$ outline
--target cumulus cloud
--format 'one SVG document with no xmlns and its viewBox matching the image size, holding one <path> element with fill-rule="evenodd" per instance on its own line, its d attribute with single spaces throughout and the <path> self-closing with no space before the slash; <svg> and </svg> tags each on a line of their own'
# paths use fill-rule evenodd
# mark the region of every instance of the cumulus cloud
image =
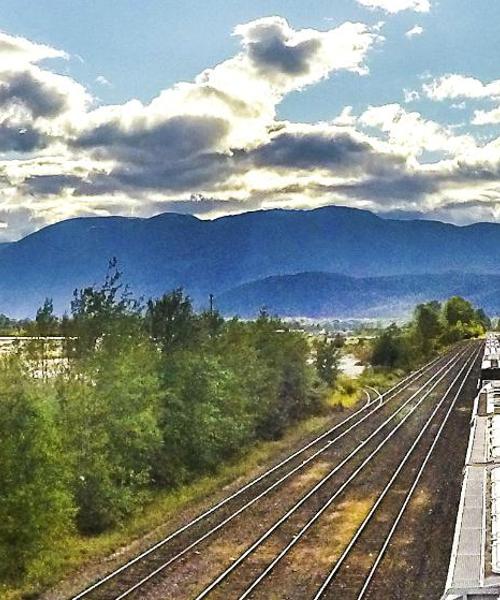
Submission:
<svg viewBox="0 0 500 600">
<path fill-rule="evenodd" d="M 106 77 L 102 75 L 98 75 L 95 80 L 95 82 L 102 86 L 109 87 L 111 87 L 112 84 L 111 83 Z"/>
<path fill-rule="evenodd" d="M 273 136 L 268 143 L 252 151 L 249 156 L 256 167 L 262 167 L 288 170 L 295 169 L 310 171 L 312 169 L 322 170 L 333 176 L 381 173 L 403 166 L 407 158 L 399 154 L 385 150 L 380 146 L 376 147 L 371 139 L 352 128 L 346 129 L 339 127 L 323 125 L 315 126 L 296 124 Z"/>
<path fill-rule="evenodd" d="M 420 100 L 420 95 L 418 91 L 414 90 L 403 89 L 404 94 L 404 98 L 406 103 L 410 103 L 411 102 Z"/>
<path fill-rule="evenodd" d="M 46 146 L 46 141 L 41 133 L 32 128 L 20 127 L 11 123 L 5 119 L 0 124 L 0 152 L 15 152 L 26 153 Z"/>
<path fill-rule="evenodd" d="M 0 152 L 29 152 L 37 148 L 45 147 L 49 142 L 51 137 L 56 138 L 63 134 L 68 119 L 76 114 L 83 115 L 90 102 L 90 97 L 82 86 L 72 79 L 66 76 L 59 75 L 41 67 L 37 63 L 48 58 L 68 58 L 65 53 L 44 45 L 36 44 L 24 39 L 0 33 Z"/>
<path fill-rule="evenodd" d="M 487 111 L 483 110 L 476 110 L 472 120 L 472 124 L 477 125 L 500 124 L 500 107 Z"/>
<path fill-rule="evenodd" d="M 431 8 L 431 4 L 429 0 L 357 0 L 359 4 L 372 9 L 381 9 L 388 13 L 394 14 L 402 11 L 409 10 L 417 12 L 428 12 Z"/>
<path fill-rule="evenodd" d="M 27 118 L 36 119 L 40 117 L 51 118 L 57 116 L 71 108 L 72 103 L 78 103 L 83 110 L 87 96 L 83 88 L 69 78 L 42 71 L 37 68 L 21 71 L 0 71 L 0 109 L 5 116 L 6 112 L 12 114 L 26 114 Z"/>
<path fill-rule="evenodd" d="M 0 54 L 2 67 L 12 68 L 18 65 L 37 63 L 45 59 L 58 58 L 69 58 L 66 53 L 46 45 L 34 43 L 24 38 L 10 35 L 4 32 L 0 32 Z"/>
<path fill-rule="evenodd" d="M 400 105 L 395 103 L 386 105 L 369 107 L 359 118 L 359 123 L 364 126 L 379 129 L 386 135 L 390 143 L 409 155 L 416 157 L 420 156 L 423 152 L 441 152 L 446 155 L 453 156 L 459 153 L 477 148 L 474 138 L 468 135 L 455 135 L 453 131 L 431 120 L 425 119 L 419 112 L 409 112 Z"/>
<path fill-rule="evenodd" d="M 192 82 L 182 82 L 162 91 L 149 104 L 135 100 L 115 105 L 102 105 L 79 83 L 46 67 L 41 60 L 66 57 L 63 52 L 17 38 L 0 37 L 0 220 L 8 225 L 0 232 L 4 239 L 16 237 L 41 225 L 72 216 L 117 214 L 148 215 L 163 210 L 174 210 L 207 217 L 259 208 L 320 206 L 334 202 L 376 210 L 456 215 L 478 203 L 474 215 L 500 199 L 500 140 L 480 141 L 394 103 L 357 110 L 348 105 L 329 122 L 307 124 L 278 120 L 277 109 L 284 97 L 342 71 L 366 75 L 368 54 L 381 39 L 380 27 L 349 22 L 324 32 L 311 29 L 295 30 L 281 17 L 269 17 L 238 26 L 233 33 L 241 43 L 236 55 L 200 73 Z M 485 83 L 464 81 L 445 77 L 426 84 L 421 92 L 404 91 L 406 101 L 419 100 L 421 94 L 436 99 L 468 99 L 497 100 L 496 82 Z M 425 9 L 425 3 L 363 0 L 386 10 Z M 500 116 L 491 110 L 475 112 L 475 121 L 492 122 Z"/>
<path fill-rule="evenodd" d="M 331 71 L 343 69 L 361 73 L 366 73 L 366 67 L 363 63 L 367 52 L 378 36 L 365 25 L 360 23 L 346 23 L 334 29 L 323 32 L 311 29 L 293 30 L 288 24 L 286 20 L 279 17 L 269 17 L 235 27 L 234 35 L 241 36 L 244 53 L 239 58 L 247 58 L 253 67 L 276 87 L 284 92 L 290 89 L 297 89 L 326 77 Z"/>
<path fill-rule="evenodd" d="M 423 85 L 423 91 L 427 97 L 433 100 L 440 101 L 448 99 L 483 99 L 487 98 L 496 99 L 500 99 L 500 80 L 496 80 L 488 83 L 484 83 L 478 79 L 473 77 L 456 74 L 448 74 Z"/>
<path fill-rule="evenodd" d="M 199 130 L 204 137 L 207 128 L 213 129 L 213 123 L 217 122 L 220 138 L 212 140 L 211 149 L 226 152 L 261 142 L 267 138 L 269 127 L 273 125 L 277 106 L 285 94 L 316 82 L 336 71 L 345 70 L 363 74 L 367 72 L 365 57 L 375 42 L 381 39 L 379 34 L 363 24 L 347 23 L 329 31 L 293 30 L 283 18 L 269 17 L 236 27 L 234 34 L 241 38 L 242 50 L 235 57 L 201 73 L 193 83 L 180 83 L 162 92 L 148 105 L 133 101 L 120 106 L 106 106 L 91 112 L 78 135 L 86 141 L 87 148 L 94 136 L 91 131 L 114 133 L 111 137 L 124 143 L 128 138 L 135 148 L 141 130 L 146 138 L 152 138 L 154 128 L 170 130 L 169 119 L 175 119 L 176 129 L 184 122 L 188 127 L 192 118 L 196 118 L 199 125 L 204 120 L 208 123 Z M 189 128 L 185 136 L 192 137 L 195 131 Z M 199 143 L 207 150 L 202 138 Z"/>
<path fill-rule="evenodd" d="M 500 102 L 500 79 L 485 83 L 478 79 L 473 77 L 456 74 L 447 74 L 428 83 L 423 86 L 423 91 L 428 98 L 436 101 L 453 100 L 484 100 L 496 102 Z M 475 112 L 471 121 L 472 125 L 481 125 L 496 124 L 500 123 L 500 106 L 495 108 L 487 110 L 482 109 L 473 111 Z M 464 107 L 462 103 L 459 107 Z"/>
<path fill-rule="evenodd" d="M 87 177 L 80 188 L 87 192 L 124 188 L 162 188 L 169 191 L 189 190 L 213 184 L 215 179 L 241 168 L 242 158 L 250 150 L 267 142 L 272 132 L 282 127 L 275 119 L 277 106 L 285 94 L 305 87 L 328 76 L 332 72 L 346 70 L 362 75 L 367 72 L 364 60 L 371 47 L 381 38 L 378 32 L 362 24 L 346 23 L 330 31 L 293 30 L 283 18 L 269 17 L 238 26 L 233 34 L 241 38 L 242 49 L 237 55 L 202 73 L 191 83 L 178 84 L 162 92 L 147 105 L 135 100 L 122 105 L 101 107 L 89 112 L 81 124 L 74 124 L 68 143 L 69 147 L 86 151 L 96 160 L 108 160 L 111 165 L 107 172 Z"/>
<path fill-rule="evenodd" d="M 424 30 L 421 26 L 417 25 L 414 26 L 414 27 L 407 31 L 406 30 L 405 36 L 409 39 L 419 36 L 423 34 Z"/>
</svg>

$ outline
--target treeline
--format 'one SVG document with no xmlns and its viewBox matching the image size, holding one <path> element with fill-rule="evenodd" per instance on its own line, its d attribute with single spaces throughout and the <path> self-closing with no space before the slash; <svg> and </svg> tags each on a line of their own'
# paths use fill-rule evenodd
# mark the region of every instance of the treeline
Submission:
<svg viewBox="0 0 500 600">
<path fill-rule="evenodd" d="M 215 310 L 198 313 L 180 289 L 143 305 L 128 293 L 113 262 L 103 285 L 74 291 L 70 315 L 58 320 L 48 299 L 39 310 L 29 332 L 40 337 L 20 346 L 17 352 L 2 358 L 0 371 L 0 581 L 18 580 L 33 572 L 61 536 L 71 530 L 87 534 L 96 534 L 116 525 L 150 498 L 155 490 L 175 487 L 201 474 L 215 471 L 222 461 L 236 455 L 255 440 L 279 438 L 288 425 L 320 409 L 325 382 L 333 383 L 335 376 L 335 350 L 320 346 L 318 370 L 310 363 L 311 349 L 305 335 L 289 330 L 283 322 L 264 313 L 256 321 L 224 320 Z M 43 337 L 62 333 L 65 337 L 64 346 Z"/>
<path fill-rule="evenodd" d="M 482 309 L 475 309 L 470 302 L 460 297 L 456 296 L 449 299 L 443 304 L 437 301 L 433 301 L 417 305 L 412 320 L 402 328 L 392 324 L 379 335 L 374 342 L 371 362 L 375 366 L 408 369 L 419 363 L 444 347 L 465 339 L 481 336 L 491 327 L 491 321 Z"/>
</svg>

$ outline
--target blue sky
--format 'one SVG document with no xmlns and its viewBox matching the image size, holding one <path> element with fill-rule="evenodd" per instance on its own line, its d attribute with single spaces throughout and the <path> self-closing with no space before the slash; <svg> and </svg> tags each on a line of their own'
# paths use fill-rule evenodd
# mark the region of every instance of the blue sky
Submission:
<svg viewBox="0 0 500 600">
<path fill-rule="evenodd" d="M 500 4 L 494 0 L 336 0 L 325 1 L 225 0 L 173 2 L 156 0 L 56 1 L 3 0 L 0 10 L 0 28 L 8 39 L 46 49 L 32 55 L 8 54 L 0 71 L 0 90 L 5 89 L 3 105 L 0 92 L 0 217 L 4 239 L 11 239 L 57 219 L 88 214 L 151 214 L 165 210 L 181 210 L 209 218 L 223 213 L 277 206 L 305 208 L 332 203 L 353 205 L 383 213 L 467 222 L 478 220 L 500 220 L 500 120 L 498 29 Z M 253 91 L 262 86 L 259 113 L 244 123 L 238 113 L 200 99 L 198 106 L 183 110 L 184 95 L 208 86 L 251 105 Z M 275 60 L 266 49 L 265 61 L 258 62 L 250 49 L 270 42 L 281 58 L 305 37 L 319 51 L 305 54 L 302 73 L 277 73 Z M 45 114 L 33 112 L 33 101 L 46 93 L 49 104 L 64 94 L 65 100 Z M 232 70 L 243 55 L 246 77 L 231 89 Z M 187 92 L 161 94 L 178 88 L 179 81 L 195 86 Z M 204 83 L 192 84 L 205 69 L 213 70 Z M 236 28 L 250 22 L 253 26 L 233 35 Z M 345 29 L 346 22 L 357 23 L 357 28 Z"/>
<path fill-rule="evenodd" d="M 75 58 L 62 68 L 92 89 L 105 103 L 119 103 L 135 97 L 147 102 L 161 90 L 182 80 L 191 80 L 204 69 L 231 57 L 238 51 L 238 41 L 230 34 L 238 24 L 269 15 L 285 16 L 294 28 L 327 29 L 348 20 L 374 24 L 385 19 L 384 33 L 387 43 L 367 60 L 371 73 L 369 78 L 361 79 L 351 74 L 340 73 L 302 92 L 291 94 L 280 106 L 279 115 L 287 119 L 311 121 L 330 118 L 346 105 L 362 106 L 404 100 L 403 87 L 418 87 L 420 77 L 427 72 L 437 75 L 450 72 L 467 73 L 485 81 L 499 78 L 498 25 L 500 21 L 500 3 L 493 0 L 439 0 L 429 13 L 402 12 L 389 17 L 381 11 L 370 11 L 353 0 L 326 0 L 306 2 L 302 0 L 215 0 L 207 1 L 129 0 L 83 1 L 47 0 L 35 4 L 29 0 L 3 0 L 0 15 L 1 29 L 65 50 Z M 460 123 L 461 114 L 427 101 L 426 106 L 430 116 L 438 116 L 452 123 Z M 421 37 L 409 41 L 403 35 L 417 23 L 425 29 Z M 99 86 L 94 80 L 101 74 L 112 83 L 112 87 Z"/>
</svg>

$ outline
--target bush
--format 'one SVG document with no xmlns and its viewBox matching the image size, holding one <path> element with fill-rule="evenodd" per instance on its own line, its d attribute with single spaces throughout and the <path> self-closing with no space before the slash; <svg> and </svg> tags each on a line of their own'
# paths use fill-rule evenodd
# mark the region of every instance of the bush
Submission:
<svg viewBox="0 0 500 600">
<path fill-rule="evenodd" d="M 56 420 L 57 403 L 50 387 L 31 380 L 17 357 L 1 360 L 0 374 L 0 467 L 0 578 L 13 580 L 27 573 L 35 560 L 45 551 L 51 548 L 69 528 L 73 512 L 69 483 L 69 470 Z"/>
</svg>

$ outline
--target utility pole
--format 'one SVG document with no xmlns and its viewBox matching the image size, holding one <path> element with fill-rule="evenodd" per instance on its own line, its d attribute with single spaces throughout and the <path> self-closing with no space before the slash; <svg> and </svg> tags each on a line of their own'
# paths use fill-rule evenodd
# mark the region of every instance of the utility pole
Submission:
<svg viewBox="0 0 500 600">
<path fill-rule="evenodd" d="M 213 315 L 214 305 L 214 296 L 211 292 L 209 295 L 209 309 L 210 315 Z"/>
</svg>

